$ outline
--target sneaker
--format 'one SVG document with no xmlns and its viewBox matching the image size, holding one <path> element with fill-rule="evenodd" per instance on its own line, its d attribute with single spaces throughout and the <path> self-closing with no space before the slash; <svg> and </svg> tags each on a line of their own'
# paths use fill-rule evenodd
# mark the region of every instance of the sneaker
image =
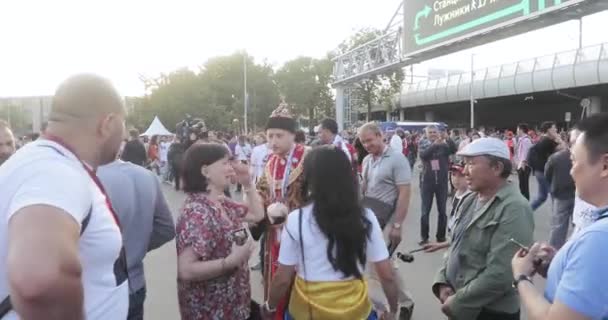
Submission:
<svg viewBox="0 0 608 320">
<path fill-rule="evenodd" d="M 408 307 L 401 307 L 400 310 L 398 319 L 401 320 L 409 320 L 412 318 L 414 307 L 414 305 L 412 305 Z"/>
<path fill-rule="evenodd" d="M 437 242 L 446 242 L 446 238 L 437 238 Z"/>
<path fill-rule="evenodd" d="M 398 258 L 397 260 L 396 255 L 395 255 L 393 256 L 392 256 L 390 260 L 391 260 L 391 262 L 393 269 L 397 270 L 399 269 Z"/>
<path fill-rule="evenodd" d="M 422 246 L 429 243 L 429 240 L 428 239 L 424 239 L 418 242 L 419 247 L 420 246 Z"/>
<path fill-rule="evenodd" d="M 261 271 L 262 267 L 261 263 L 258 263 L 250 268 L 252 272 L 253 271 Z"/>
</svg>

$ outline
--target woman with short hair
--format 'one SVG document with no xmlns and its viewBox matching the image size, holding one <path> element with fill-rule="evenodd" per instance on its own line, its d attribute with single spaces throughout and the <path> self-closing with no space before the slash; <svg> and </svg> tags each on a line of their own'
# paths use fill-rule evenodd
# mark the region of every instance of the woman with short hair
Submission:
<svg viewBox="0 0 608 320">
<path fill-rule="evenodd" d="M 244 320 L 249 318 L 252 311 L 250 307 L 251 297 L 248 262 L 253 248 L 253 242 L 249 236 L 245 222 L 257 223 L 263 219 L 264 213 L 261 200 L 252 185 L 248 166 L 231 160 L 229 150 L 223 145 L 208 143 L 193 144 L 185 154 L 182 175 L 183 187 L 187 197 L 176 227 L 177 231 L 176 240 L 178 259 L 178 296 L 182 320 L 225 319 Z M 238 203 L 225 196 L 224 191 L 235 177 L 243 186 L 247 204 Z"/>
</svg>

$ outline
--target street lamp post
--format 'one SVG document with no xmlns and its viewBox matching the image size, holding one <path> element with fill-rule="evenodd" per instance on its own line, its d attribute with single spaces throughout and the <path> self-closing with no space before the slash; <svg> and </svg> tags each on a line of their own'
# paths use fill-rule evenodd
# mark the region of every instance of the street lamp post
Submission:
<svg viewBox="0 0 608 320">
<path fill-rule="evenodd" d="M 235 132 L 236 135 L 239 135 L 239 121 L 236 117 L 234 120 L 233 118 L 233 125 Z"/>
<path fill-rule="evenodd" d="M 243 60 L 244 80 L 244 94 L 243 98 L 244 102 L 244 129 L 246 135 L 248 132 L 248 106 L 247 99 L 248 101 L 247 92 L 247 56 L 245 51 L 243 54 Z"/>
<path fill-rule="evenodd" d="M 471 54 L 471 70 L 470 91 L 470 128 L 473 129 L 475 128 L 475 119 L 474 112 L 475 107 L 474 90 L 474 80 L 475 75 L 474 70 L 474 54 Z"/>
</svg>

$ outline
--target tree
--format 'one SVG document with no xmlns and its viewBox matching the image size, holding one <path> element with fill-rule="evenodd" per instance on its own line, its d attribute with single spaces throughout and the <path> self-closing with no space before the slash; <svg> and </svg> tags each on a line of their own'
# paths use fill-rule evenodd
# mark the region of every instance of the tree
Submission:
<svg viewBox="0 0 608 320">
<path fill-rule="evenodd" d="M 355 105 L 358 111 L 362 106 L 366 106 L 366 117 L 368 121 L 370 120 L 373 106 L 377 104 L 384 104 L 389 114 L 392 110 L 392 97 L 399 92 L 404 76 L 402 69 L 394 70 L 378 75 L 373 75 L 366 79 L 360 81 L 354 85 L 353 92 L 359 99 L 361 105 Z M 360 46 L 381 36 L 383 32 L 377 29 L 365 28 L 358 31 L 340 44 L 336 53 L 338 55 L 346 53 Z M 373 51 L 371 54 L 375 54 Z"/>
<path fill-rule="evenodd" d="M 315 68 L 318 79 L 318 99 L 316 112 L 319 117 L 316 119 L 325 118 L 335 118 L 335 100 L 331 86 L 333 73 L 333 62 L 331 61 L 331 57 L 329 54 L 323 59 L 315 60 Z"/>
<path fill-rule="evenodd" d="M 400 69 L 387 76 L 385 74 L 385 82 L 382 83 L 380 89 L 378 93 L 378 100 L 380 104 L 384 106 L 387 113 L 387 120 L 390 115 L 394 109 L 394 97 L 400 93 L 401 87 L 404 80 L 404 74 L 401 69 Z"/>
<path fill-rule="evenodd" d="M 328 58 L 324 59 L 314 59 L 310 57 L 300 57 L 287 62 L 277 71 L 276 78 L 279 88 L 285 99 L 288 104 L 293 106 L 297 115 L 308 119 L 308 126 L 311 133 L 315 124 L 319 117 L 326 117 L 332 114 L 328 109 L 333 109 L 333 96 L 330 89 L 331 71 L 331 62 Z"/>
<path fill-rule="evenodd" d="M 213 130 L 224 130 L 231 129 L 233 119 L 243 120 L 243 103 L 244 99 L 243 80 L 243 53 L 236 53 L 229 56 L 222 56 L 209 59 L 196 71 L 183 68 L 153 79 L 141 77 L 147 92 L 146 97 L 132 100 L 132 111 L 128 119 L 130 124 L 143 129 L 151 122 L 156 114 L 170 130 L 188 114 L 204 119 L 208 127 Z M 256 64 L 252 57 L 246 56 L 248 75 L 247 89 L 249 98 L 249 110 L 248 117 L 251 123 L 257 125 L 263 125 L 271 112 L 278 104 L 279 100 L 278 89 L 273 80 L 274 72 L 271 66 L 266 63 Z"/>
</svg>

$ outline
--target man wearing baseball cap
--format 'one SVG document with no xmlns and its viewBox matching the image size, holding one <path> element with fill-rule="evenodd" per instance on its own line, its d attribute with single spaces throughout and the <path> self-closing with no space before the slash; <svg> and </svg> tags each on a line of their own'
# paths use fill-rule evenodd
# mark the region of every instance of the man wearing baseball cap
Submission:
<svg viewBox="0 0 608 320">
<path fill-rule="evenodd" d="M 534 222 L 531 208 L 528 202 L 520 193 L 518 187 L 507 181 L 512 169 L 508 147 L 501 140 L 494 138 L 481 138 L 470 143 L 457 154 L 465 160 L 464 175 L 472 194 L 463 201 L 452 231 L 450 247 L 444 264 L 437 274 L 432 289 L 442 304 L 441 309 L 450 319 L 469 319 L 486 320 L 519 319 L 519 300 L 516 292 L 512 286 L 512 275 L 510 259 L 519 248 L 515 242 L 530 246 L 533 239 Z"/>
</svg>

